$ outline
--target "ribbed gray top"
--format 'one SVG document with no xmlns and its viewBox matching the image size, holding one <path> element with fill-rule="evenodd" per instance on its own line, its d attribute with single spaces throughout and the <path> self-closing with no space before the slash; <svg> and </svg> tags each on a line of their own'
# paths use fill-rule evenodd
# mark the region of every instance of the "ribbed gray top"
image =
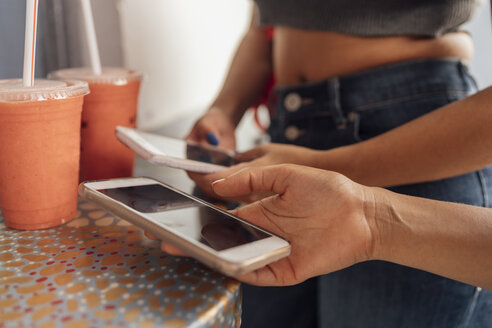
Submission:
<svg viewBox="0 0 492 328">
<path fill-rule="evenodd" d="M 302 29 L 322 30 L 361 36 L 418 35 L 435 37 L 450 32 L 458 30 L 461 25 L 470 20 L 478 7 L 482 4 L 483 0 L 255 0 L 258 6 L 260 14 L 260 24 L 265 25 L 279 25 Z"/>
</svg>

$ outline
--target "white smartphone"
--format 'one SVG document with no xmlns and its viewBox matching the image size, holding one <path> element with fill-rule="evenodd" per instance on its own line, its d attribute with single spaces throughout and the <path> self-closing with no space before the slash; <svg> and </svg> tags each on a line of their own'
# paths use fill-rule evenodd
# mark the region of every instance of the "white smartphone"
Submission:
<svg viewBox="0 0 492 328">
<path fill-rule="evenodd" d="M 262 267 L 290 254 L 291 248 L 288 241 L 202 200 L 163 183 L 147 178 L 124 178 L 84 182 L 80 184 L 79 193 L 83 198 L 94 202 L 121 218 L 138 226 L 157 237 L 173 245 L 208 266 L 230 276 L 240 275 Z"/>
<path fill-rule="evenodd" d="M 236 164 L 233 151 L 211 146 L 206 146 L 191 142 L 150 133 L 143 132 L 135 129 L 121 126 L 116 126 L 116 137 L 138 155 L 144 159 L 152 163 L 202 173 L 211 173 L 219 171 L 229 166 Z"/>
</svg>

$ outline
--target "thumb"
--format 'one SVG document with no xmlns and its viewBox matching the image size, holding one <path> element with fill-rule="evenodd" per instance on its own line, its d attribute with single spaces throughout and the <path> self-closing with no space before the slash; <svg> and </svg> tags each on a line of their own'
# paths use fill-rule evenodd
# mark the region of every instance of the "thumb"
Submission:
<svg viewBox="0 0 492 328">
<path fill-rule="evenodd" d="M 250 167 L 239 171 L 225 178 L 213 182 L 212 185 L 214 192 L 223 197 L 235 197 L 248 195 L 254 192 L 272 192 L 281 195 L 287 191 L 288 185 L 288 177 L 293 171 L 292 166 L 283 164 L 284 165 L 280 165 L 261 167 Z"/>
<path fill-rule="evenodd" d="M 194 126 L 192 130 L 189 134 L 185 139 L 188 141 L 193 141 L 201 143 L 206 144 L 218 145 L 220 140 L 219 139 L 220 133 L 218 128 L 206 122 L 201 122 Z"/>
<path fill-rule="evenodd" d="M 287 235 L 275 221 L 274 215 L 272 212 L 270 216 L 266 215 L 265 207 L 271 207 L 275 201 L 276 195 L 268 198 L 261 202 L 258 201 L 238 208 L 229 212 L 253 224 L 277 235 L 287 239 Z"/>
</svg>

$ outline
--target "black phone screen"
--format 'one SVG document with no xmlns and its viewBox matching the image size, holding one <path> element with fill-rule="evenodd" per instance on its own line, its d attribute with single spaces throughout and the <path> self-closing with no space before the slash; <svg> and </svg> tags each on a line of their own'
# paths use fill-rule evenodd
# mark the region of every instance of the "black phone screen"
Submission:
<svg viewBox="0 0 492 328">
<path fill-rule="evenodd" d="M 229 167 L 230 166 L 237 164 L 236 160 L 228 154 L 222 151 L 215 149 L 211 147 L 206 147 L 198 145 L 188 143 L 186 147 L 186 158 L 192 160 L 208 163 Z"/>
<path fill-rule="evenodd" d="M 98 191 L 136 210 L 157 224 L 179 232 L 212 248 L 219 251 L 269 237 L 270 235 L 254 227 L 178 193 L 159 184 L 103 189 Z"/>
</svg>

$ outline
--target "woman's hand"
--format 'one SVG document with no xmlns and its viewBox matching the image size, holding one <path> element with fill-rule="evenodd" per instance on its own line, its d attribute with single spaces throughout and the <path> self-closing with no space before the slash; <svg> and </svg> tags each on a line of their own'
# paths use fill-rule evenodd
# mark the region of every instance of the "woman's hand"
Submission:
<svg viewBox="0 0 492 328">
<path fill-rule="evenodd" d="M 244 282 L 257 285 L 290 285 L 300 283 L 308 278 L 338 270 L 359 262 L 371 259 L 376 241 L 373 220 L 374 207 L 372 189 L 366 188 L 337 173 L 311 168 L 293 165 L 279 165 L 275 166 L 249 168 L 240 171 L 224 179 L 214 182 L 213 187 L 214 192 L 226 198 L 243 196 L 256 192 L 267 192 L 273 195 L 233 211 L 233 213 L 290 241 L 292 248 L 291 255 L 256 271 L 236 278 Z M 169 244 L 163 243 L 161 248 L 167 252 L 176 255 L 184 255 Z"/>
<path fill-rule="evenodd" d="M 189 141 L 194 141 L 202 144 L 213 145 L 232 150 L 236 150 L 235 137 L 235 126 L 231 119 L 220 110 L 216 108 L 211 108 L 197 121 L 188 135 L 185 139 Z M 212 133 L 213 137 L 210 137 Z"/>
<path fill-rule="evenodd" d="M 361 186 L 338 173 L 294 165 L 279 165 L 266 167 L 248 168 L 214 183 L 213 188 L 217 194 L 226 197 L 236 197 L 258 191 L 275 193 L 274 195 L 240 208 L 233 213 L 290 241 L 293 250 L 289 256 L 255 271 L 235 278 L 248 283 L 258 285 L 289 285 L 299 283 L 311 277 L 332 272 L 366 260 L 378 259 L 426 271 L 466 283 L 492 290 L 492 258 L 490 250 L 492 245 L 491 209 L 475 206 L 426 199 L 398 194 L 379 188 Z M 162 243 L 162 249 L 166 252 L 175 255 L 185 255 L 170 244 Z"/>
<path fill-rule="evenodd" d="M 315 150 L 297 146 L 269 143 L 236 155 L 236 160 L 242 163 L 231 167 L 225 170 L 211 174 L 201 174 L 188 172 L 188 174 L 205 194 L 213 198 L 239 201 L 247 203 L 255 201 L 271 194 L 270 193 L 260 192 L 256 192 L 246 195 L 231 197 L 226 197 L 216 194 L 212 187 L 212 182 L 231 175 L 247 167 L 255 167 L 279 164 L 293 164 L 304 165 L 313 167 L 317 166 L 317 162 L 320 152 Z"/>
</svg>

